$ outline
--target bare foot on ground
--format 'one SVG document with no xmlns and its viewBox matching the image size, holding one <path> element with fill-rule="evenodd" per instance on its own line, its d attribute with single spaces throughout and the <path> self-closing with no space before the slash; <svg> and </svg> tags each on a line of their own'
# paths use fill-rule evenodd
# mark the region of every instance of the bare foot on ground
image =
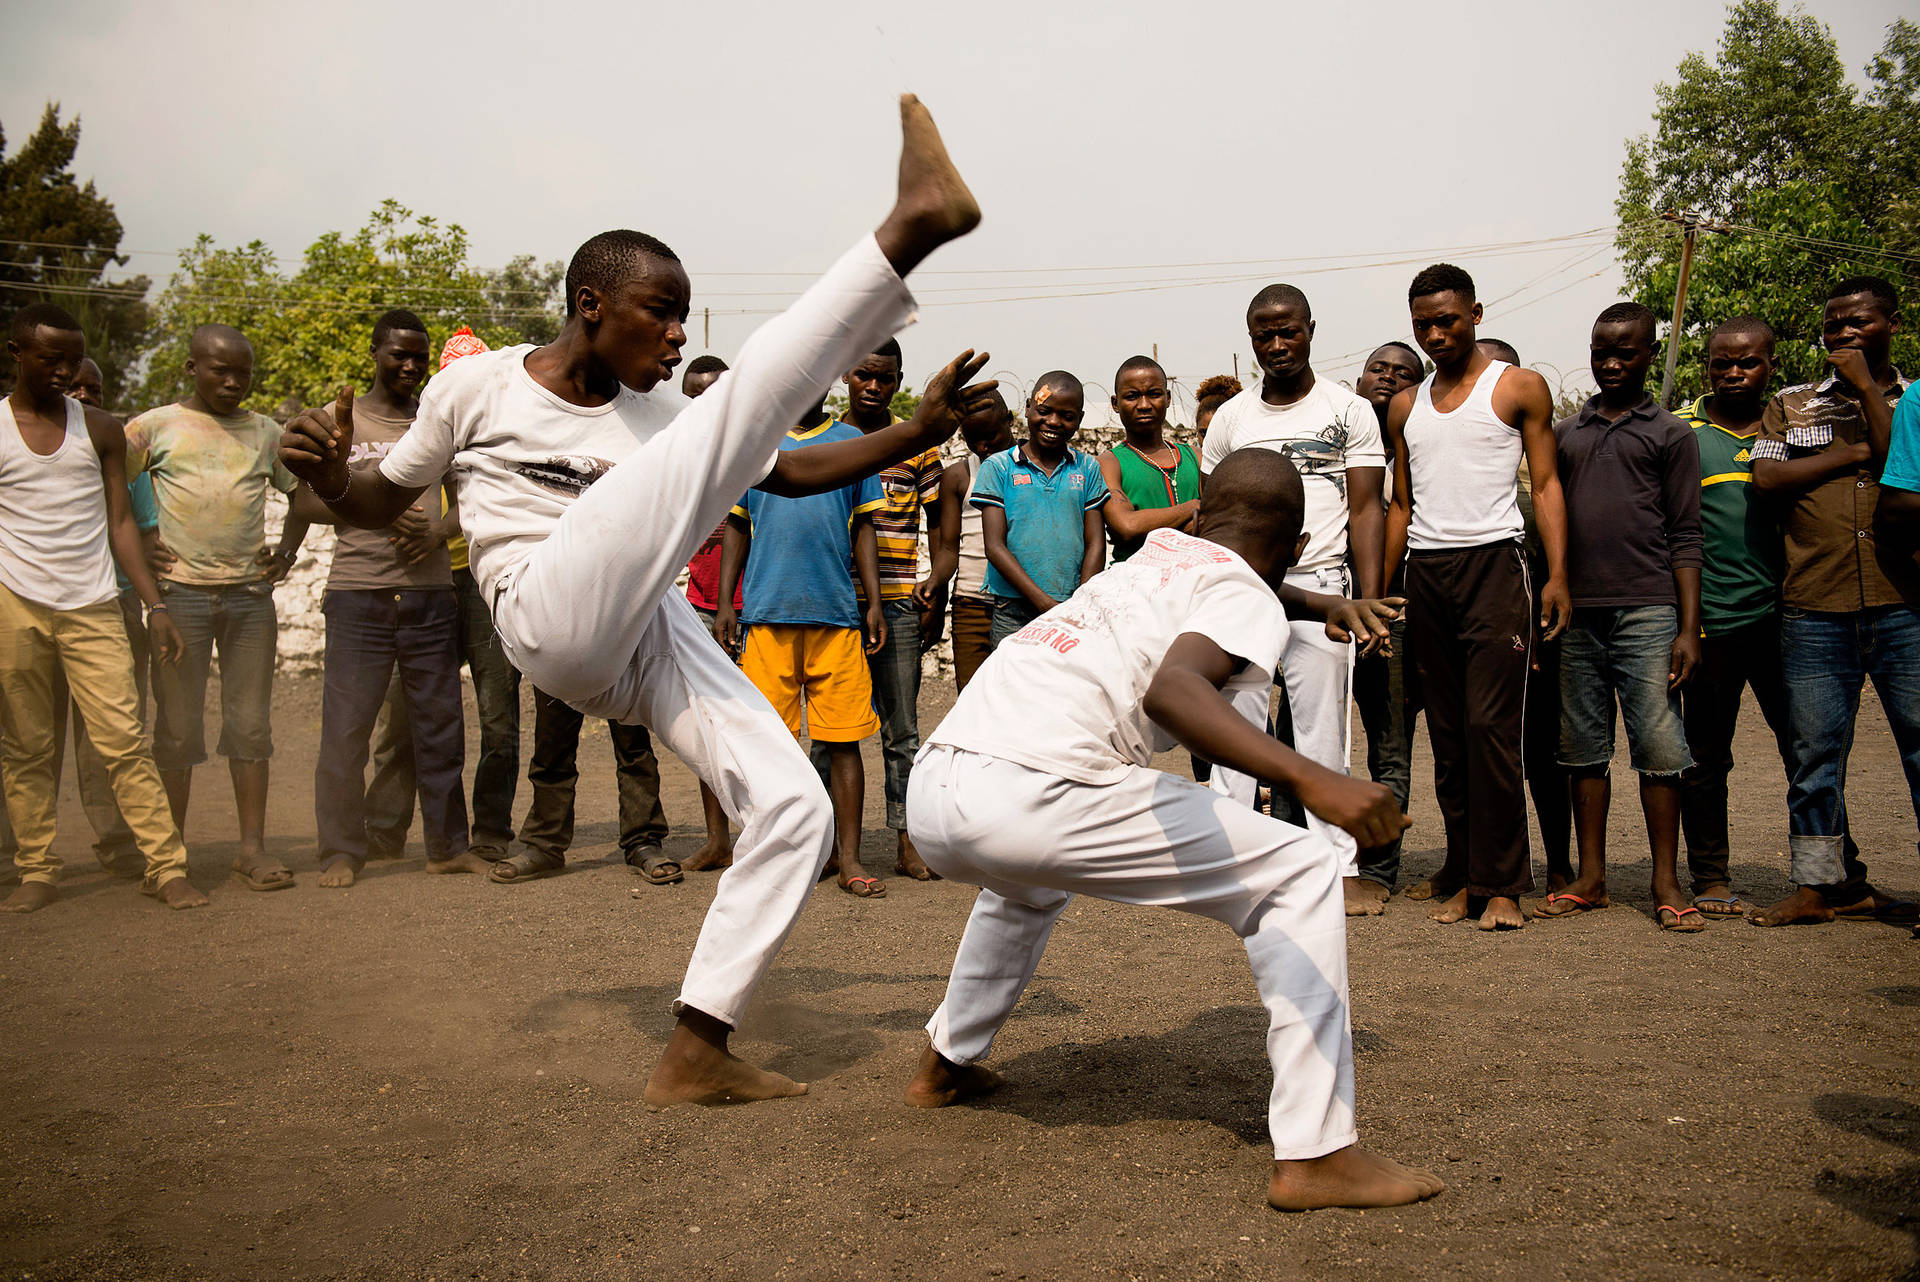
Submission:
<svg viewBox="0 0 1920 1282">
<path fill-rule="evenodd" d="M 907 832 L 903 830 L 898 833 L 898 851 L 895 872 L 919 881 L 941 880 L 939 876 L 924 863 Z"/>
<path fill-rule="evenodd" d="M 1788 897 L 1749 915 L 1748 920 L 1756 926 L 1773 927 L 1794 924 L 1817 924 L 1834 920 L 1835 912 L 1817 891 L 1806 887 L 1797 887 Z"/>
<path fill-rule="evenodd" d="M 900 100 L 902 139 L 896 204 L 875 234 L 877 243 L 898 274 L 904 276 L 936 248 L 970 232 L 981 221 L 978 204 L 952 162 L 929 112 L 915 95 L 903 94 Z"/>
<path fill-rule="evenodd" d="M 493 862 L 483 859 L 469 851 L 439 859 L 429 858 L 425 864 L 425 871 L 434 874 L 462 874 L 469 873 L 486 875 L 491 873 Z"/>
<path fill-rule="evenodd" d="M 193 887 L 185 877 L 176 877 L 160 885 L 152 894 L 158 901 L 171 910 L 184 910 L 207 906 L 209 902 L 207 896 Z"/>
<path fill-rule="evenodd" d="M 1427 911 L 1430 919 L 1443 924 L 1450 924 L 1464 919 L 1469 913 L 1469 897 L 1467 891 L 1461 890 L 1445 900 L 1438 901 Z"/>
<path fill-rule="evenodd" d="M 51 903 L 57 898 L 57 890 L 52 884 L 38 881 L 23 882 L 0 905 L 0 911 L 21 914 L 37 911 Z"/>
<path fill-rule="evenodd" d="M 940 1108 L 991 1093 L 1005 1084 L 1005 1079 L 992 1070 L 980 1065 L 961 1065 L 953 1063 L 929 1046 L 924 1050 L 919 1064 L 905 1091 L 905 1101 L 909 1106 L 919 1108 Z"/>
<path fill-rule="evenodd" d="M 731 866 L 733 859 L 733 850 L 730 835 L 722 834 L 710 834 L 707 841 L 695 852 L 679 863 L 684 872 L 694 872 L 720 870 Z"/>
<path fill-rule="evenodd" d="M 1372 1208 L 1405 1205 L 1430 1198 L 1445 1189 L 1442 1181 L 1427 1171 L 1410 1167 L 1351 1145 L 1320 1158 L 1296 1161 L 1274 1161 L 1269 1183 L 1268 1201 L 1275 1209 L 1297 1211 L 1337 1207 Z"/>
<path fill-rule="evenodd" d="M 682 1014 L 643 1093 L 644 1102 L 656 1108 L 686 1103 L 714 1106 L 804 1095 L 809 1087 L 777 1073 L 759 1069 L 731 1055 L 726 1046 L 731 1030 L 726 1024 L 689 1007 Z"/>
<path fill-rule="evenodd" d="M 1516 930 L 1524 928 L 1527 920 L 1517 900 L 1506 897 L 1493 897 L 1488 899 L 1478 918 L 1478 928 L 1483 931 Z"/>
<path fill-rule="evenodd" d="M 322 867 L 317 880 L 318 885 L 328 888 L 349 888 L 355 883 L 357 871 L 352 860 L 344 856 L 337 856 Z"/>
<path fill-rule="evenodd" d="M 1436 879 L 1428 879 L 1410 887 L 1402 893 L 1406 899 L 1414 901 L 1424 901 L 1432 899 L 1449 899 L 1454 892 L 1446 887 Z"/>
<path fill-rule="evenodd" d="M 1391 894 L 1387 887 L 1369 879 L 1357 877 L 1343 877 L 1343 892 L 1345 915 L 1351 917 L 1383 914 L 1385 906 Z"/>
</svg>

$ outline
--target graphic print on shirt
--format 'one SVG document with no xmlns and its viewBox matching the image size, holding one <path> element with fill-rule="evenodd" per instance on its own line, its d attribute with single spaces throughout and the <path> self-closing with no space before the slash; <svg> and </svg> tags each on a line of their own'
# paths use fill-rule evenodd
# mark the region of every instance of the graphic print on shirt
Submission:
<svg viewBox="0 0 1920 1282">
<path fill-rule="evenodd" d="M 1064 654 L 1076 647 L 1085 636 L 1096 635 L 1117 640 L 1126 630 L 1120 611 L 1111 607 L 1128 603 L 1126 596 L 1098 591 L 1077 591 L 1074 595 L 1006 639 L 1002 645 L 1042 645 Z M 1145 596 L 1162 590 L 1181 575 L 1203 564 L 1230 564 L 1232 556 L 1217 546 L 1193 538 L 1181 541 L 1153 538 L 1126 564 L 1136 586 L 1151 577 L 1154 585 L 1145 589 Z"/>
<path fill-rule="evenodd" d="M 1282 446 L 1280 452 L 1292 462 L 1304 478 L 1308 476 L 1320 477 L 1332 483 L 1343 499 L 1346 495 L 1346 459 L 1350 433 L 1345 424 L 1337 420 L 1322 429 L 1315 437 L 1289 441 Z"/>
<path fill-rule="evenodd" d="M 611 461 L 588 455 L 559 455 L 549 457 L 544 463 L 530 462 L 515 464 L 514 471 L 555 495 L 574 500 L 616 465 Z"/>
</svg>

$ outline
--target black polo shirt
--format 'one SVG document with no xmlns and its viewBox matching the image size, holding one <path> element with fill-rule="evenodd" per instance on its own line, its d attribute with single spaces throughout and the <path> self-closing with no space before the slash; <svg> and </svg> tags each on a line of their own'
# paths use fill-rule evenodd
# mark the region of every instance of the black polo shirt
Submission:
<svg viewBox="0 0 1920 1282">
<path fill-rule="evenodd" d="M 1568 579 L 1574 606 L 1625 607 L 1677 604 L 1672 570 L 1702 565 L 1698 447 L 1689 425 L 1647 397 L 1618 420 L 1610 420 L 1595 396 L 1578 412 L 1556 426 L 1558 470 L 1568 517 Z"/>
</svg>

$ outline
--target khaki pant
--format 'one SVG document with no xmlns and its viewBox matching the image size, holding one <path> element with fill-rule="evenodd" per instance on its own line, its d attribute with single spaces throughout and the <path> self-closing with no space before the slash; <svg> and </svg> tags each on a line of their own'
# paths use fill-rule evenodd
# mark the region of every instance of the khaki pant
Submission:
<svg viewBox="0 0 1920 1282">
<path fill-rule="evenodd" d="M 62 745 L 56 733 L 59 677 L 62 672 L 94 747 L 106 766 L 113 794 L 146 862 L 146 880 L 153 888 L 187 874 L 187 852 L 171 818 L 161 780 L 143 735 L 129 641 L 119 606 L 114 600 L 74 610 L 55 610 L 27 601 L 0 585 L 0 726 L 5 732 L 4 770 L 6 802 L 20 846 L 14 860 L 24 882 L 53 883 L 62 864 L 51 848 L 55 834 L 56 764 Z"/>
</svg>

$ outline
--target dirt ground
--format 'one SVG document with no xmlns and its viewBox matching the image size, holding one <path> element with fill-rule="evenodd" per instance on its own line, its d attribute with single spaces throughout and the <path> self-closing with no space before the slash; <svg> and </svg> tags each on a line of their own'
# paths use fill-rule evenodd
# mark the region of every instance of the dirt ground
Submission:
<svg viewBox="0 0 1920 1282">
<path fill-rule="evenodd" d="M 419 844 L 341 893 L 313 881 L 311 770 L 319 716 L 314 682 L 281 681 L 270 842 L 302 875 L 294 891 L 250 895 L 226 874 L 237 837 L 223 768 L 201 769 L 188 837 L 210 909 L 170 915 L 96 867 L 71 790 L 61 808 L 64 898 L 36 916 L 0 921 L 0 1065 L 11 1097 L 0 1139 L 0 1275 L 22 1278 L 1362 1278 L 1404 1276 L 1633 1279 L 1920 1276 L 1920 945 L 1903 929 L 1855 924 L 1763 931 L 1732 921 L 1693 937 L 1660 933 L 1647 915 L 1645 843 L 1630 790 L 1614 807 L 1615 909 L 1497 936 L 1434 924 L 1403 898 L 1349 932 L 1362 1142 L 1441 1173 L 1448 1192 L 1412 1209 L 1284 1216 L 1266 1209 L 1264 1020 L 1239 943 L 1216 923 L 1083 900 L 1071 909 L 994 1059 L 1012 1085 L 981 1105 L 925 1114 L 898 1103 L 971 901 L 966 887 L 894 879 L 871 751 L 866 864 L 890 889 L 877 903 L 819 889 L 736 1043 L 743 1054 L 814 1084 L 808 1098 L 734 1109 L 649 1111 L 639 1097 L 715 878 L 644 888 L 615 857 L 611 760 L 604 726 L 590 724 L 583 750 L 580 839 L 567 875 L 519 887 L 422 875 Z M 1913 818 L 1883 717 L 1869 693 L 1851 775 L 1856 831 L 1880 884 L 1920 892 Z M 1784 781 L 1751 706 L 1739 742 L 1734 865 L 1742 890 L 1764 902 L 1785 892 Z M 1408 851 L 1415 879 L 1437 867 L 1441 838 L 1423 740 Z M 666 760 L 665 802 L 682 850 L 698 837 L 692 777 Z M 922 724 L 932 725 L 952 697 L 945 684 L 927 689 Z"/>
</svg>

